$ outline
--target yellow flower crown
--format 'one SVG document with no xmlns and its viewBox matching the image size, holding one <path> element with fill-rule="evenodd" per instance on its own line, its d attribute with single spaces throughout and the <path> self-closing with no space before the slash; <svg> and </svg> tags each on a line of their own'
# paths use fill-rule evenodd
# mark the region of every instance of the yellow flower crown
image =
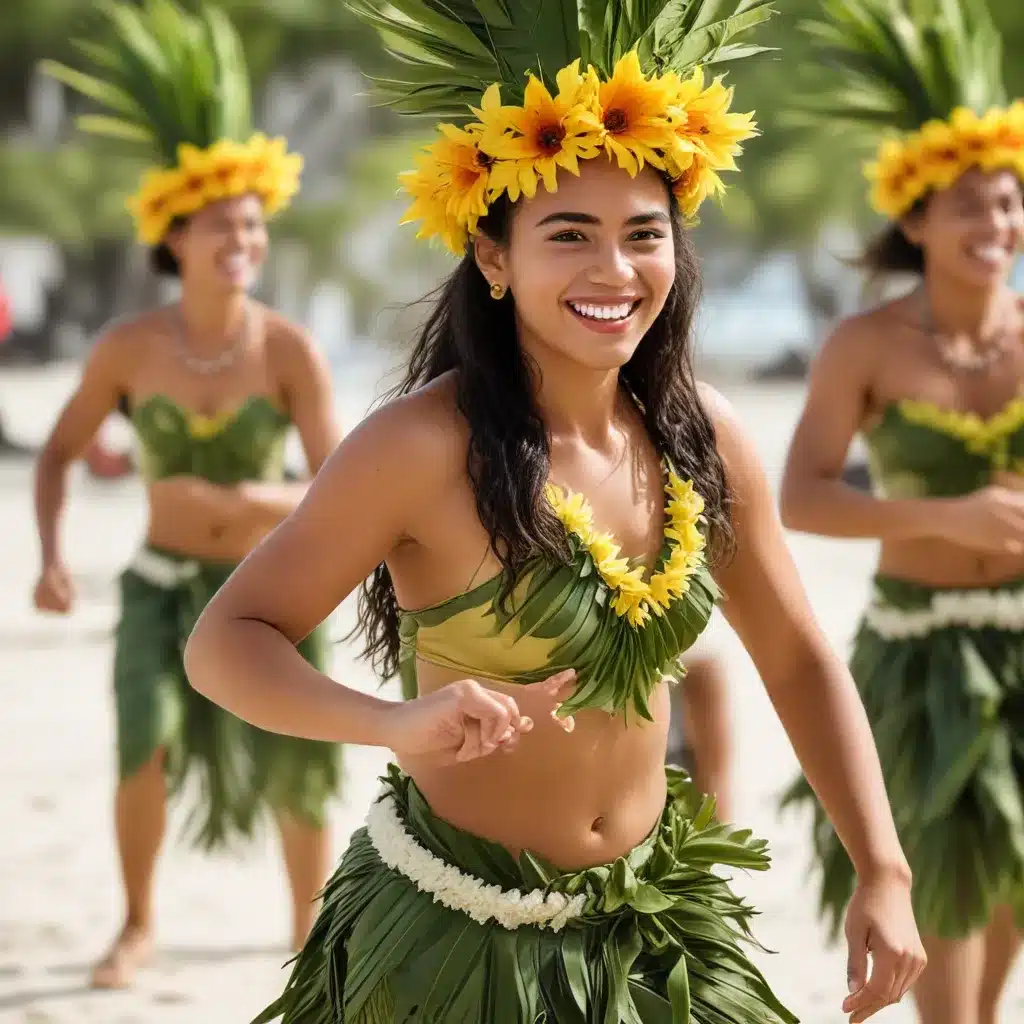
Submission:
<svg viewBox="0 0 1024 1024">
<path fill-rule="evenodd" d="M 404 190 L 414 199 L 401 223 L 422 220 L 417 238 L 439 237 L 454 254 L 461 255 L 491 203 L 505 193 L 511 201 L 534 196 L 540 181 L 550 193 L 556 191 L 558 169 L 579 174 L 578 161 L 606 154 L 633 177 L 647 164 L 668 175 L 682 213 L 691 220 L 706 197 L 725 191 L 719 172 L 735 169 L 741 142 L 758 134 L 751 114 L 729 113 L 733 93 L 717 79 L 707 86 L 700 67 L 686 80 L 673 72 L 644 76 L 635 50 L 619 60 L 610 79 L 602 81 L 593 66 L 581 73 L 579 59 L 557 73 L 555 97 L 537 77 L 529 76 L 522 106 L 502 106 L 498 83 L 487 88 L 479 108 L 470 108 L 477 119 L 462 129 L 452 124 L 439 124 L 440 137 L 419 155 L 417 169 L 400 175 Z"/>
<path fill-rule="evenodd" d="M 966 108 L 956 108 L 947 121 L 931 120 L 919 130 L 900 140 L 890 139 L 882 143 L 875 161 L 866 166 L 865 173 L 872 185 L 871 204 L 876 211 L 892 219 L 898 219 L 930 191 L 949 188 L 966 170 L 976 167 L 989 171 L 1005 169 L 1013 170 L 1024 180 L 1024 101 L 1018 100 L 1007 108 L 993 107 L 981 116 Z"/>
<path fill-rule="evenodd" d="M 178 146 L 178 164 L 172 168 L 154 168 L 144 174 L 139 192 L 129 200 L 128 207 L 134 217 L 139 240 L 146 245 L 157 245 L 163 240 L 175 218 L 191 215 L 209 203 L 251 193 L 261 198 L 266 216 L 271 216 L 285 207 L 298 191 L 303 162 L 301 155 L 288 153 L 284 138 L 269 139 L 257 132 L 245 144 L 223 138 L 204 150 L 186 143 Z"/>
</svg>

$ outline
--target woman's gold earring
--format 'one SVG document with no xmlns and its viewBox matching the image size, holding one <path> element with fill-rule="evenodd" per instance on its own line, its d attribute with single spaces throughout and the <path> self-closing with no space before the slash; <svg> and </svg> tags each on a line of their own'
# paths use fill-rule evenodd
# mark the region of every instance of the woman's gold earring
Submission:
<svg viewBox="0 0 1024 1024">
<path fill-rule="evenodd" d="M 490 294 L 493 300 L 500 300 L 506 295 L 506 287 L 497 282 L 493 282 L 490 287 Z"/>
</svg>

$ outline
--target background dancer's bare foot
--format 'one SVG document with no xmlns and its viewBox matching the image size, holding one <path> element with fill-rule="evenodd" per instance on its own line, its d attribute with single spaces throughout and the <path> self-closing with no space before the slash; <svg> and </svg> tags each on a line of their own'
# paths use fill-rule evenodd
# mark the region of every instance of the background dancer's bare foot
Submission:
<svg viewBox="0 0 1024 1024">
<path fill-rule="evenodd" d="M 132 925 L 126 925 L 108 953 L 94 968 L 91 977 L 91 987 L 99 989 L 121 989 L 130 987 L 134 982 L 138 968 L 146 965 L 151 958 L 153 949 L 152 934 L 146 929 Z"/>
</svg>

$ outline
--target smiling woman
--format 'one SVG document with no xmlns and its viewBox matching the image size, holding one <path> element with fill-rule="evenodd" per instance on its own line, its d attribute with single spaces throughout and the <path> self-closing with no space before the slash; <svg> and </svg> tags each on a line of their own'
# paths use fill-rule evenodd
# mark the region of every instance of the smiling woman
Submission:
<svg viewBox="0 0 1024 1024">
<path fill-rule="evenodd" d="M 269 141 L 250 131 L 245 67 L 233 29 L 213 7 L 196 20 L 165 0 L 153 0 L 141 10 L 131 4 L 105 6 L 112 39 L 83 41 L 84 53 L 102 53 L 98 79 L 53 63 L 47 69 L 88 96 L 103 98 L 123 120 L 87 115 L 82 125 L 144 141 L 160 166 L 147 173 L 130 207 L 157 269 L 181 278 L 181 302 L 116 324 L 96 343 L 77 386 L 39 456 L 35 499 L 43 560 L 34 600 L 40 611 L 67 613 L 75 598 L 58 537 L 67 470 L 113 408 L 123 408 L 137 431 L 149 509 L 145 543 L 121 578 L 122 608 L 113 658 L 119 783 L 116 796 L 117 837 L 127 904 L 124 930 L 92 975 L 98 987 L 124 987 L 151 952 L 153 933 L 153 874 L 165 827 L 165 804 L 198 775 L 202 799 L 188 820 L 200 846 L 224 846 L 238 833 L 251 836 L 263 810 L 279 822 L 294 900 L 294 945 L 301 945 L 312 923 L 314 898 L 329 868 L 324 807 L 340 781 L 337 746 L 268 734 L 223 711 L 191 689 L 184 678 L 181 647 L 201 609 L 234 568 L 297 504 L 306 486 L 282 482 L 286 430 L 297 426 L 311 471 L 316 472 L 338 441 L 327 368 L 304 331 L 247 297 L 265 259 L 268 242 L 265 219 L 297 190 L 300 160 L 285 153 L 284 140 Z M 297 639 L 298 652 L 320 667 L 325 666 L 325 636 L 319 628 Z M 212 137 L 213 125 L 227 129 L 234 137 Z"/>
<path fill-rule="evenodd" d="M 681 770 L 665 768 L 670 676 L 707 623 L 720 587 L 728 592 L 727 615 L 760 669 L 792 739 L 862 876 L 849 927 L 854 987 L 843 1005 L 857 1022 L 901 997 L 922 967 L 907 878 L 866 724 L 850 680 L 816 627 L 785 547 L 763 471 L 725 402 L 693 379 L 691 326 L 700 290 L 699 266 L 685 224 L 754 129 L 749 115 L 730 113 L 731 93 L 693 65 L 742 55 L 729 38 L 768 14 L 764 4 L 742 0 L 729 18 L 717 0 L 679 5 L 555 2 L 403 4 L 354 2 L 403 58 L 389 78 L 405 108 L 471 109 L 459 126 L 447 123 L 404 181 L 422 235 L 437 236 L 458 254 L 392 400 L 363 421 L 329 459 L 300 506 L 235 572 L 202 613 L 185 650 L 189 678 L 200 691 L 260 727 L 314 740 L 344 740 L 390 747 L 398 759 L 325 891 L 323 908 L 281 997 L 258 1018 L 297 1024 L 421 1024 L 627 1021 L 646 1024 L 779 1024 L 794 1020 L 743 950 L 751 910 L 731 891 L 721 869 L 768 867 L 764 843 L 723 823 Z M 359 587 L 359 628 L 382 675 L 400 674 L 405 702 L 393 703 L 335 684 L 297 657 L 293 646 Z M 504 68 L 500 86 L 481 79 Z M 439 77 L 435 60 L 459 71 Z"/>
<path fill-rule="evenodd" d="M 931 960 L 915 992 L 922 1024 L 987 1024 L 998 1019 L 1000 996 L 1019 949 L 1024 916 L 1024 718 L 1020 695 L 1024 680 L 1024 486 L 1024 305 L 1007 280 L 1024 237 L 1024 101 L 1006 105 L 1001 82 L 999 38 L 982 4 L 953 6 L 940 17 L 912 20 L 912 4 L 838 0 L 813 30 L 845 70 L 827 117 L 877 126 L 879 110 L 891 110 L 892 131 L 869 170 L 874 205 L 892 220 L 865 255 L 864 266 L 875 273 L 911 272 L 920 282 L 912 293 L 841 323 L 820 353 L 790 451 L 783 486 L 783 514 L 793 528 L 831 536 L 875 538 L 881 542 L 878 575 L 854 645 L 851 666 L 872 723 L 897 821 L 914 875 L 914 907 Z M 815 806 L 814 846 L 822 871 L 822 906 L 837 932 L 854 885 L 854 868 L 806 780 L 797 781 L 787 800 Z M 859 431 L 869 448 L 873 490 L 857 492 L 841 476 L 849 443 Z M 900 26 L 899 44 L 880 46 L 895 18 Z"/>
<path fill-rule="evenodd" d="M 546 240 L 566 251 L 558 256 L 558 272 L 563 278 L 574 260 L 579 264 L 590 259 L 588 252 L 610 232 L 616 241 L 623 235 L 633 249 L 655 251 L 657 242 L 671 235 L 671 218 L 668 212 L 670 201 L 663 179 L 649 168 L 642 176 L 650 184 L 646 191 L 639 190 L 634 202 L 650 201 L 652 208 L 634 214 L 630 208 L 620 222 L 604 223 L 595 215 L 562 209 L 544 215 L 542 199 L 533 216 L 541 216 L 535 230 L 542 233 Z M 563 303 L 592 330 L 604 333 L 621 333 L 629 329 L 632 318 L 641 310 L 645 299 L 626 268 L 624 281 L 611 281 L 602 289 L 589 280 L 568 283 Z M 600 180 L 591 172 L 601 166 L 588 167 L 588 187 L 601 188 Z M 614 176 L 604 184 L 605 191 L 620 193 L 618 176 Z M 572 201 L 572 196 L 562 193 L 553 205 L 563 207 Z M 604 171 L 616 171 L 615 164 L 604 164 Z M 487 260 L 487 248 L 485 244 L 482 259 Z M 539 276 L 544 270 L 536 268 Z"/>
</svg>

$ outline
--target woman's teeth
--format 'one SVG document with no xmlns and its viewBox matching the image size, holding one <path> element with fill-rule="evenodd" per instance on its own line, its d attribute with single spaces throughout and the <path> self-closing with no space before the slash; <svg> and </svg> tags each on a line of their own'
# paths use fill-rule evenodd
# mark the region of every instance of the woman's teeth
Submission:
<svg viewBox="0 0 1024 1024">
<path fill-rule="evenodd" d="M 1005 248 L 993 245 L 991 246 L 979 246 L 973 247 L 970 251 L 973 256 L 987 263 L 1000 263 L 1005 259 L 1007 254 Z"/>
<path fill-rule="evenodd" d="M 591 319 L 600 320 L 621 320 L 627 318 L 633 310 L 634 302 L 629 302 L 612 305 L 581 304 L 570 301 L 570 305 L 578 315 Z"/>
</svg>

